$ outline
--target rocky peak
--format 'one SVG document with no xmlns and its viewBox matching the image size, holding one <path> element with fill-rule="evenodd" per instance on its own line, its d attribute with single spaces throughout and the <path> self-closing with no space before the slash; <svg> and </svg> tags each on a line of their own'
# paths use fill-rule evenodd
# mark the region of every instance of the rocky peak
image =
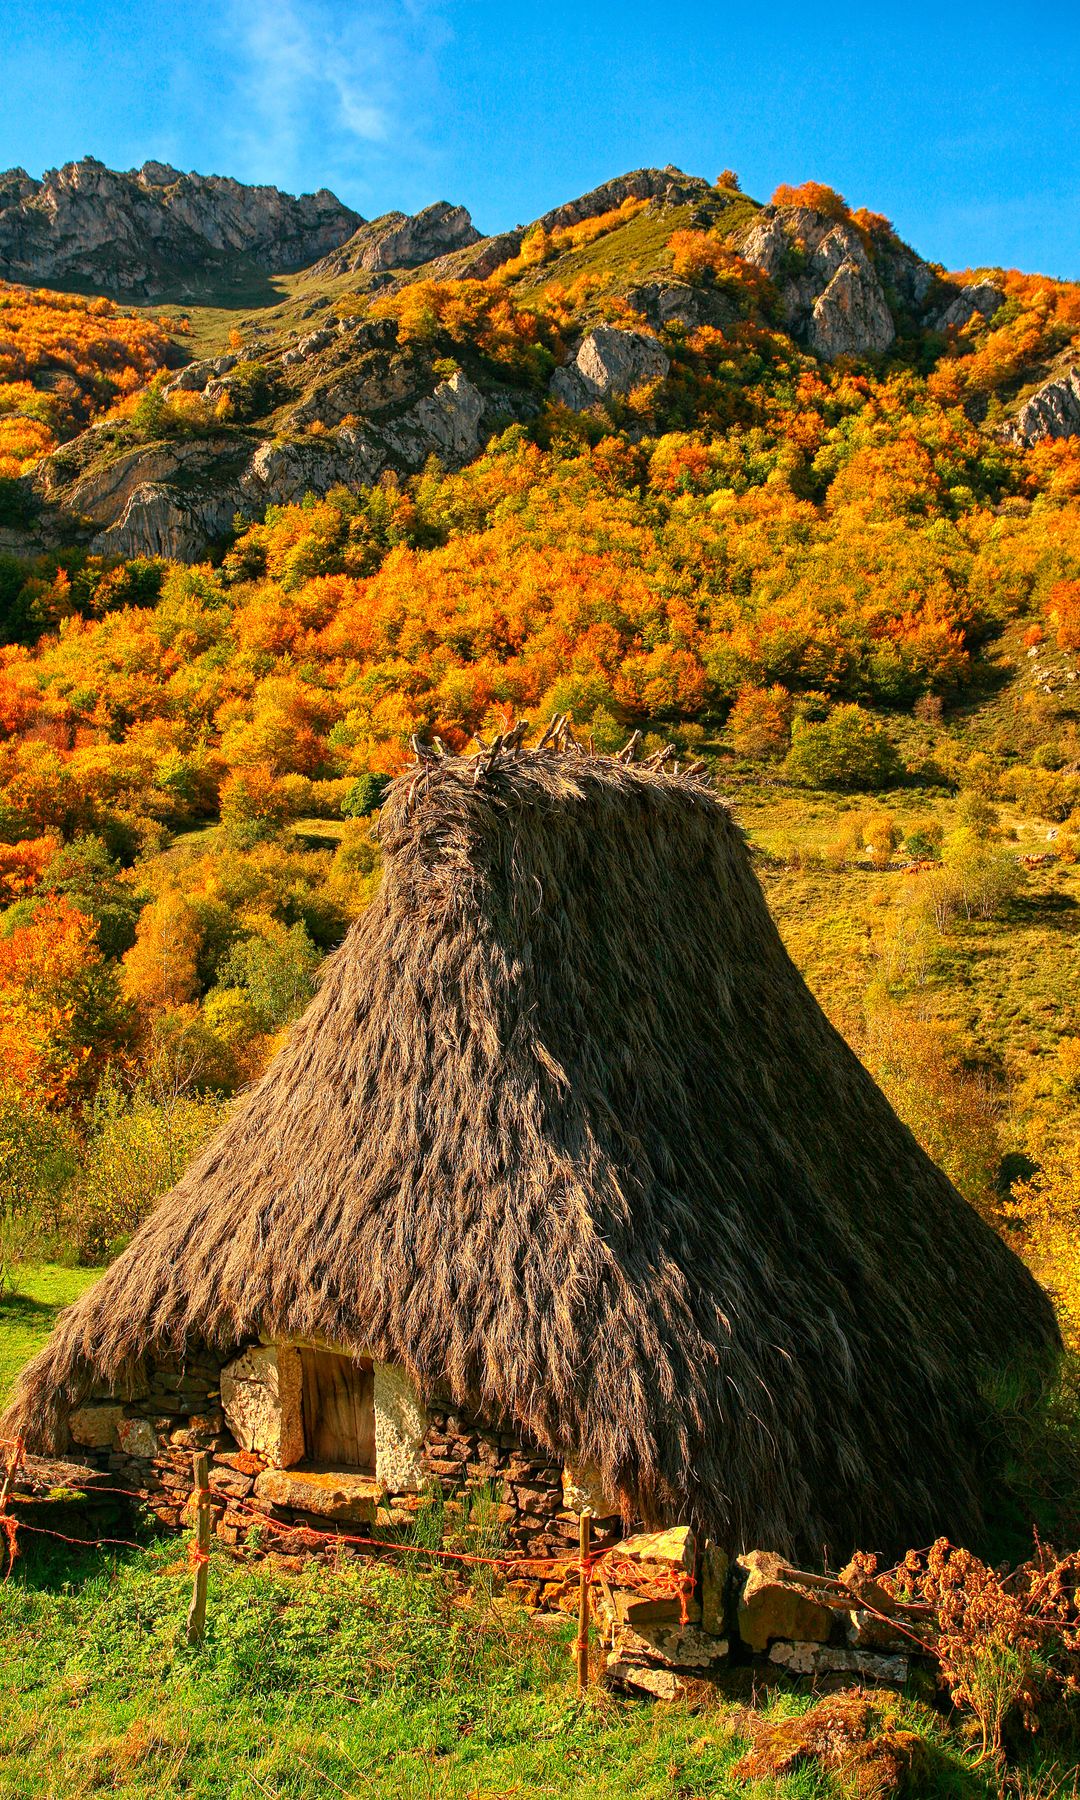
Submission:
<svg viewBox="0 0 1080 1800">
<path fill-rule="evenodd" d="M 325 190 L 296 198 L 270 186 L 248 186 L 226 178 L 183 173 L 153 160 L 136 171 L 116 172 L 90 157 L 47 172 L 39 183 L 19 169 L 0 179 L 0 277 L 17 281 L 86 284 L 126 297 L 147 298 L 170 291 L 195 292 L 239 274 L 276 273 L 305 266 L 354 232 L 360 217 Z"/>
<path fill-rule="evenodd" d="M 183 179 L 182 173 L 171 165 L 154 160 L 147 160 L 140 169 L 130 171 L 143 186 L 152 187 L 167 187 Z"/>
<path fill-rule="evenodd" d="M 478 244 L 482 240 L 466 208 L 439 200 L 411 216 L 401 212 L 391 212 L 369 222 L 363 222 L 348 241 L 318 263 L 312 272 L 330 277 L 361 271 L 380 272 L 396 268 L 416 267 Z"/>
<path fill-rule="evenodd" d="M 881 353 L 893 342 L 897 331 L 881 275 L 907 305 L 919 305 L 934 282 L 930 270 L 897 239 L 890 238 L 878 256 L 869 252 L 863 235 L 852 221 L 803 207 L 778 208 L 765 206 L 737 244 L 742 256 L 762 268 L 778 287 L 786 323 L 815 353 L 825 359 Z"/>
<path fill-rule="evenodd" d="M 699 200 L 711 192 L 705 179 L 688 175 L 670 164 L 663 169 L 647 168 L 630 172 L 609 181 L 586 194 L 557 207 L 542 216 L 536 223 L 549 231 L 564 228 L 613 210 L 630 198 L 663 201 L 673 205 Z"/>
</svg>

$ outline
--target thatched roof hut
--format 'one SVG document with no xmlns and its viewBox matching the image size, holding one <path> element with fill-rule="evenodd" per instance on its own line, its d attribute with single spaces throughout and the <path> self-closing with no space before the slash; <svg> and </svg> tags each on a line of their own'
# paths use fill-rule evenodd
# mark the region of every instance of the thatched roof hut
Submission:
<svg viewBox="0 0 1080 1800">
<path fill-rule="evenodd" d="M 730 1545 L 892 1544 L 970 1529 L 978 1517 L 979 1377 L 984 1367 L 1058 1342 L 1051 1306 L 1023 1266 L 929 1160 L 816 1003 L 782 946 L 731 813 L 702 780 L 597 757 L 524 753 L 496 761 L 426 760 L 392 786 L 380 820 L 386 867 L 379 895 L 328 963 L 319 992 L 272 1066 L 98 1284 L 68 1311 L 23 1380 L 10 1418 L 33 1448 L 62 1445 L 65 1415 L 95 1380 L 120 1379 L 145 1353 L 263 1339 L 320 1340 L 403 1367 L 421 1387 L 509 1422 L 553 1452 L 585 1458 L 643 1519 L 693 1521 Z"/>
</svg>

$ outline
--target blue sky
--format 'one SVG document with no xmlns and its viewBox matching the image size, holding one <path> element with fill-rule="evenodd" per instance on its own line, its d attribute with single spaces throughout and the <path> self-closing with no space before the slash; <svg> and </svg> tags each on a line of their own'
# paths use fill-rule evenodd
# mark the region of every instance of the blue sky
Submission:
<svg viewBox="0 0 1080 1800">
<path fill-rule="evenodd" d="M 119 168 L 157 157 L 178 165 L 302 191 L 327 185 L 365 215 L 446 198 L 466 204 L 483 231 L 513 226 L 629 167 L 672 162 L 707 177 L 733 166 L 748 192 L 765 199 L 779 181 L 824 180 L 858 204 L 886 213 L 921 253 L 950 267 L 998 263 L 1080 278 L 1080 7 L 1057 0 L 972 7 L 831 5 L 636 4 L 437 0 L 0 0 L 5 102 L 0 114 L 0 166 L 21 165 L 36 173 L 88 152 Z"/>
</svg>

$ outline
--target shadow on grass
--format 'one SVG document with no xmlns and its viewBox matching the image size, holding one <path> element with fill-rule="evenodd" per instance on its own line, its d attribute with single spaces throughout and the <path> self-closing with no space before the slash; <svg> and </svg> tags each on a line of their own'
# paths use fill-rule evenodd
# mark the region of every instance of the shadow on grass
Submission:
<svg viewBox="0 0 1080 1800">
<path fill-rule="evenodd" d="M 11 1508 L 18 1526 L 28 1527 L 17 1531 L 17 1556 L 9 1580 L 28 1591 L 41 1594 L 74 1593 L 103 1578 L 114 1580 L 117 1568 L 142 1562 L 157 1570 L 184 1558 L 187 1546 L 176 1534 L 163 1531 L 144 1510 L 119 1503 L 111 1516 L 87 1516 L 82 1502 L 74 1499 L 69 1503 L 51 1501 L 41 1506 Z M 34 1524 L 45 1526 L 51 1532 L 62 1532 L 65 1537 L 39 1536 L 27 1528 Z M 110 1543 L 99 1540 L 112 1538 L 130 1541 Z M 84 1531 L 87 1535 L 84 1542 L 75 1541 Z"/>
<path fill-rule="evenodd" d="M 66 1303 L 60 1300 L 52 1301 L 41 1300 L 18 1292 L 0 1293 L 0 1324 L 38 1331 L 49 1328 Z"/>
</svg>

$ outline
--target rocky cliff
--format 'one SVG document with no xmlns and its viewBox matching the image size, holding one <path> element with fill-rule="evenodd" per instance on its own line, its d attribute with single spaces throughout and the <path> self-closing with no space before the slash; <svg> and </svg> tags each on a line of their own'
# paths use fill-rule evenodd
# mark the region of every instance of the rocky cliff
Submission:
<svg viewBox="0 0 1080 1800">
<path fill-rule="evenodd" d="M 124 298 L 143 299 L 163 294 L 196 296 L 211 285 L 304 267 L 346 240 L 363 221 L 326 189 L 296 198 L 269 186 L 248 186 L 227 178 L 184 173 L 152 160 L 136 171 L 116 172 L 90 157 L 33 179 L 20 168 L 0 175 L 0 278 L 56 286 L 86 286 Z"/>
<path fill-rule="evenodd" d="M 254 518 L 269 505 L 327 493 L 332 486 L 369 484 L 386 472 L 413 473 L 435 455 L 446 468 L 457 468 L 477 455 L 492 433 L 539 410 L 540 397 L 490 379 L 481 385 L 460 369 L 447 376 L 426 353 L 400 345 L 393 320 L 339 319 L 330 313 L 315 332 L 264 352 L 259 364 L 269 398 L 266 417 L 249 426 L 209 426 L 193 436 L 151 443 L 133 441 L 124 423 L 106 420 L 84 432 L 38 466 L 31 485 L 44 510 L 40 521 L 45 533 L 70 534 L 74 523 L 94 552 L 119 556 L 162 555 L 193 561 L 228 536 L 237 513 Z M 165 401 L 177 392 L 200 397 L 209 407 L 236 399 L 249 364 L 238 368 L 235 355 L 191 362 L 164 387 Z"/>
<path fill-rule="evenodd" d="M 823 360 L 832 361 L 841 355 L 862 356 L 886 352 L 896 338 L 896 323 L 888 289 L 900 305 L 918 310 L 936 285 L 933 272 L 917 255 L 890 235 L 878 247 L 853 221 L 803 207 L 766 206 L 738 242 L 741 255 L 767 272 L 779 292 L 784 318 L 792 332 Z"/>
<path fill-rule="evenodd" d="M 226 271 L 307 267 L 279 283 L 264 310 L 223 309 L 218 353 L 188 362 L 165 384 L 163 400 L 185 402 L 162 432 L 106 419 L 40 461 L 22 482 L 15 509 L 42 548 L 73 537 L 99 553 L 197 557 L 229 535 L 236 514 L 253 518 L 269 505 L 419 470 L 430 457 L 457 468 L 479 454 L 492 434 L 514 422 L 529 422 L 551 404 L 625 422 L 630 395 L 657 431 L 683 425 L 694 360 L 760 329 L 790 333 L 789 351 L 805 364 L 888 359 L 906 367 L 922 340 L 953 347 L 982 341 L 1004 302 L 1003 276 L 948 283 L 875 216 L 794 203 L 765 206 L 670 167 L 632 171 L 542 215 L 547 240 L 538 257 L 519 255 L 531 226 L 481 238 L 465 209 L 442 200 L 412 216 L 397 211 L 365 222 L 326 193 L 298 198 L 151 164 L 123 176 L 87 159 L 37 182 L 17 169 L 0 178 L 0 274 L 149 293 L 182 281 L 191 288 Z M 392 315 L 395 296 L 414 281 L 482 281 L 502 269 L 498 301 L 528 320 L 552 290 L 563 297 L 559 326 L 540 356 L 502 363 L 479 341 L 431 328 L 400 333 Z M 1014 419 L 997 430 L 1019 442 L 1080 433 L 1080 378 L 1073 351 L 1032 368 L 1004 399 Z M 676 231 L 684 244 L 705 246 L 704 262 L 676 260 Z"/>
</svg>

